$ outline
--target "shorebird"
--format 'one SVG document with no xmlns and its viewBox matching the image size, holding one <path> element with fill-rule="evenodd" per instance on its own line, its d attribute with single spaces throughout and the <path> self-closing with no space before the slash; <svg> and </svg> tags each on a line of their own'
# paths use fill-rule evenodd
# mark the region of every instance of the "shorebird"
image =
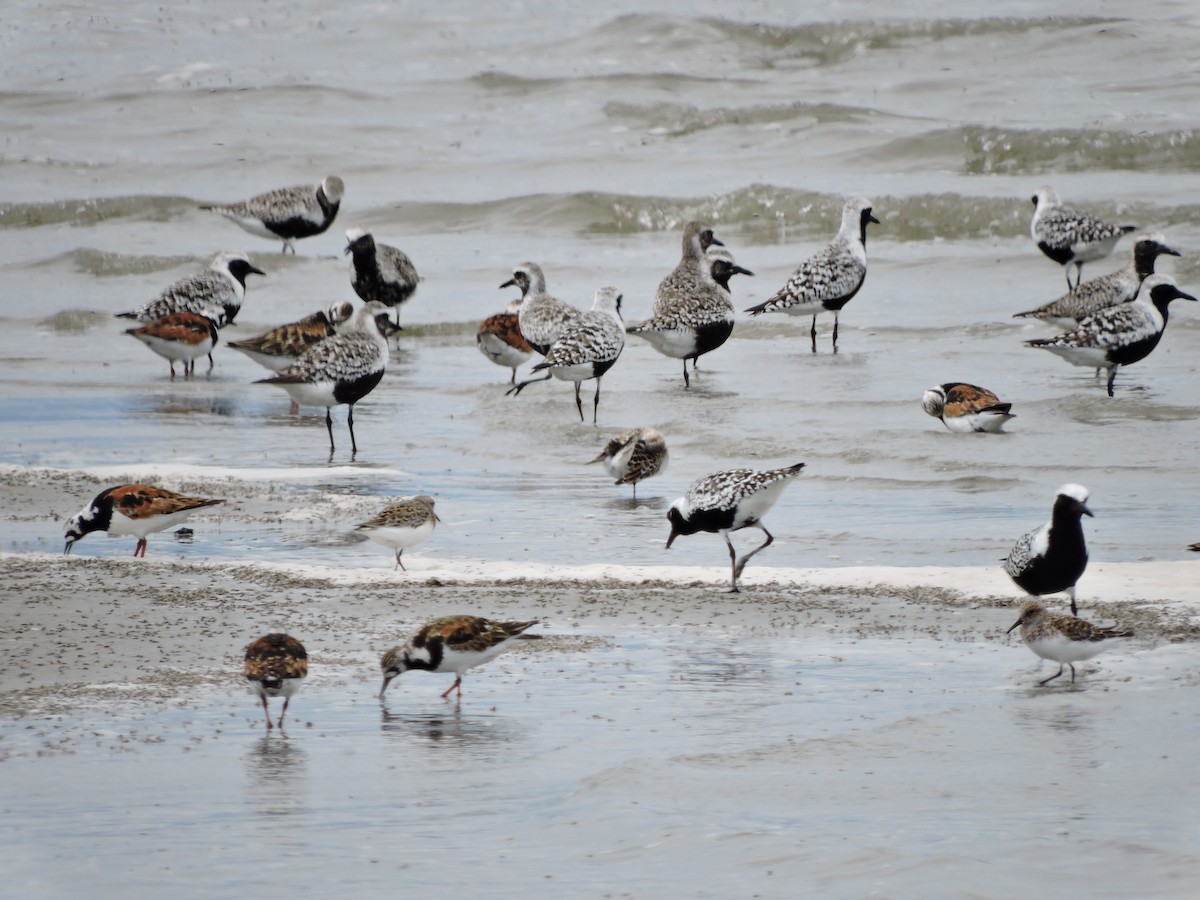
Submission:
<svg viewBox="0 0 1200 900">
<path fill-rule="evenodd" d="M 286 713 L 292 696 L 297 693 L 308 673 L 308 656 L 303 644 L 295 638 L 283 633 L 270 633 L 252 642 L 246 648 L 243 671 L 252 692 L 260 698 L 264 712 L 268 732 L 273 729 L 268 706 L 268 698 L 283 696 L 284 700 L 283 707 L 277 725 L 282 730 Z"/>
<path fill-rule="evenodd" d="M 435 500 L 427 494 L 397 498 L 375 517 L 358 525 L 355 529 L 371 540 L 395 550 L 395 567 L 406 572 L 401 559 L 404 549 L 414 546 L 431 536 L 439 519 L 434 510 Z"/>
<path fill-rule="evenodd" d="M 340 177 L 331 175 L 324 178 L 320 184 L 285 187 L 257 195 L 245 201 L 224 205 L 202 205 L 200 209 L 216 212 L 226 217 L 250 234 L 270 239 L 282 239 L 284 254 L 289 250 L 295 255 L 295 240 L 320 234 L 327 230 L 336 216 L 345 190 L 344 182 Z"/>
<path fill-rule="evenodd" d="M 727 281 L 732 271 L 723 257 L 707 257 L 706 252 L 710 246 L 725 246 L 714 236 L 712 227 L 701 221 L 687 223 L 682 240 L 682 257 L 674 270 L 659 285 L 649 319 L 626 328 L 627 333 L 644 338 L 662 355 L 683 360 L 684 388 L 691 387 L 686 361 L 692 360 L 694 367 L 698 357 L 717 349 L 725 343 L 734 328 L 735 318 L 731 295 L 713 276 L 714 265 Z M 742 274 L 752 273 L 734 265 Z"/>
<path fill-rule="evenodd" d="M 727 545 L 731 562 L 732 582 L 731 593 L 739 593 L 738 579 L 750 559 L 773 542 L 773 537 L 760 520 L 774 505 L 791 479 L 799 475 L 805 464 L 800 463 L 788 467 L 762 471 L 735 469 L 711 474 L 694 482 L 682 498 L 676 500 L 668 512 L 671 530 L 666 546 L 668 550 L 678 535 L 689 535 L 701 531 L 722 534 Z M 746 527 L 756 527 L 766 535 L 766 542 L 738 559 L 728 534 Z"/>
<path fill-rule="evenodd" d="M 1123 235 L 1136 230 L 1136 226 L 1129 225 L 1119 226 L 1106 223 L 1090 214 L 1062 206 L 1054 190 L 1048 186 L 1043 186 L 1031 198 L 1035 208 L 1030 225 L 1031 236 L 1039 248 L 1047 257 L 1063 266 L 1068 287 L 1071 291 L 1080 283 L 1083 263 L 1108 256 Z M 1073 286 L 1069 275 L 1069 267 L 1074 264 L 1078 273 Z"/>
<path fill-rule="evenodd" d="M 514 285 L 521 290 L 521 304 L 518 311 L 518 322 L 521 333 L 530 346 L 543 357 L 547 354 L 550 347 L 568 327 L 575 324 L 583 314 L 582 310 L 570 305 L 547 293 L 544 274 L 540 266 L 531 262 L 525 262 L 515 267 L 511 278 L 500 285 L 501 290 Z"/>
<path fill-rule="evenodd" d="M 350 228 L 346 233 L 348 243 L 344 253 L 352 256 L 350 275 L 352 288 L 364 302 L 379 301 L 395 310 L 395 328 L 399 330 L 399 307 L 413 296 L 421 279 L 409 257 L 398 248 L 377 242 L 368 230 L 360 228 Z"/>
<path fill-rule="evenodd" d="M 382 700 L 392 680 L 406 671 L 414 669 L 436 672 L 454 672 L 456 681 L 441 695 L 444 699 L 457 688 L 460 700 L 462 676 L 469 669 L 490 661 L 516 639 L 538 639 L 541 635 L 523 635 L 538 621 L 501 622 L 470 615 L 454 615 L 435 619 L 418 629 L 404 645 L 394 647 L 382 655 L 383 682 L 379 695 Z"/>
<path fill-rule="evenodd" d="M 296 404 L 325 406 L 331 457 L 335 449 L 332 431 L 331 406 L 342 404 L 349 405 L 348 424 L 352 445 L 352 458 L 357 452 L 353 421 L 353 405 L 371 392 L 381 380 L 389 357 L 387 340 L 380 331 L 377 316 L 387 311 L 387 306 L 374 300 L 358 310 L 350 326 L 310 348 L 294 363 L 268 378 L 254 382 L 274 385 L 283 388 Z"/>
<path fill-rule="evenodd" d="M 225 499 L 210 499 L 187 496 L 147 484 L 126 484 L 108 488 L 100 493 L 78 513 L 67 521 L 65 528 L 65 554 L 69 554 L 76 542 L 94 531 L 104 531 L 111 535 L 138 537 L 134 556 L 146 556 L 147 536 L 181 524 L 199 509 L 224 503 Z"/>
<path fill-rule="evenodd" d="M 234 322 L 244 300 L 247 274 L 266 275 L 263 271 L 252 264 L 244 252 L 224 252 L 216 255 L 206 269 L 177 281 L 164 290 L 153 300 L 137 308 L 116 314 L 119 318 L 130 318 L 145 322 L 151 322 L 177 312 L 201 313 L 206 309 L 219 307 L 223 310 L 226 325 Z"/>
<path fill-rule="evenodd" d="M 530 359 L 534 350 L 521 333 L 519 322 L 519 312 L 522 302 L 521 298 L 516 298 L 510 302 L 507 311 L 490 316 L 482 322 L 476 335 L 477 347 L 484 356 L 495 364 L 512 369 L 510 384 L 515 384 L 515 376 L 518 368 Z"/>
<path fill-rule="evenodd" d="M 1197 300 L 1195 296 L 1181 292 L 1169 275 L 1155 274 L 1145 278 L 1135 300 L 1102 310 L 1082 320 L 1075 330 L 1050 338 L 1026 341 L 1027 346 L 1048 350 L 1073 365 L 1107 370 L 1107 396 L 1114 396 L 1114 380 L 1119 368 L 1138 362 L 1150 354 L 1160 342 L 1167 324 L 1169 303 L 1174 299 Z"/>
<path fill-rule="evenodd" d="M 1074 329 L 1081 320 L 1100 311 L 1135 299 L 1142 283 L 1148 276 L 1154 274 L 1156 261 L 1159 255 L 1181 256 L 1179 252 L 1166 245 L 1164 236 L 1158 232 L 1136 236 L 1129 264 L 1116 271 L 1080 284 L 1066 294 L 1053 301 L 1035 309 L 1015 314 L 1013 318 L 1035 318 L 1068 329 Z"/>
<path fill-rule="evenodd" d="M 730 280 L 734 274 L 741 274 L 754 277 L 753 272 L 737 264 L 731 252 L 722 244 L 712 244 L 705 252 L 705 258 L 708 263 L 711 276 L 716 283 L 727 292 L 731 292 Z"/>
<path fill-rule="evenodd" d="M 1005 571 L 1023 591 L 1037 597 L 1064 591 L 1069 594 L 1071 614 L 1077 615 L 1076 584 L 1086 568 L 1089 559 L 1080 517 L 1094 515 L 1087 504 L 1089 494 L 1086 488 L 1079 484 L 1069 483 L 1060 487 L 1056 493 L 1050 520 L 1019 538 L 1003 562 Z"/>
<path fill-rule="evenodd" d="M 291 365 L 309 349 L 337 332 L 337 328 L 353 316 L 354 306 L 350 301 L 343 300 L 308 315 L 297 321 L 281 325 L 255 337 L 230 342 L 228 346 L 242 353 L 261 366 L 271 371 L 280 371 Z"/>
<path fill-rule="evenodd" d="M 664 435 L 654 428 L 641 427 L 624 432 L 608 441 L 602 451 L 589 464 L 602 463 L 609 475 L 614 478 L 616 485 L 631 484 L 633 489 L 633 499 L 636 500 L 636 487 L 639 482 L 658 474 L 666 468 L 669 457 Z"/>
<path fill-rule="evenodd" d="M 580 317 L 574 324 L 567 326 L 548 350 L 543 361 L 532 368 L 533 373 L 544 370 L 557 379 L 574 382 L 576 405 L 582 422 L 584 417 L 580 393 L 582 380 L 596 379 L 597 383 L 594 398 L 593 425 L 597 420 L 601 378 L 616 362 L 625 346 L 625 333 L 620 313 L 622 296 L 616 287 L 606 286 L 597 290 L 592 309 Z M 518 384 L 506 393 L 516 395 L 527 385 L 546 379 L 536 378 Z"/>
<path fill-rule="evenodd" d="M 922 400 L 922 407 L 927 414 L 940 420 L 952 432 L 980 432 L 1001 433 L 1004 424 L 1014 416 L 1010 411 L 1013 404 L 1002 402 L 992 391 L 965 383 L 946 383 L 926 390 Z"/>
<path fill-rule="evenodd" d="M 1020 626 L 1021 635 L 1029 649 L 1039 657 L 1060 663 L 1059 669 L 1054 675 L 1038 682 L 1041 687 L 1061 676 L 1065 665 L 1070 667 L 1072 685 L 1076 677 L 1074 663 L 1092 658 L 1108 647 L 1111 639 L 1134 637 L 1133 631 L 1118 631 L 1114 628 L 1100 628 L 1078 617 L 1051 613 L 1036 599 L 1024 601 L 1017 620 L 1008 630 L 1008 634 Z"/>
<path fill-rule="evenodd" d="M 125 331 L 169 362 L 171 380 L 175 378 L 174 362 L 183 361 L 183 377 L 187 378 L 194 374 L 195 358 L 208 355 L 210 373 L 213 367 L 212 350 L 218 342 L 218 330 L 224 323 L 225 312 L 220 308 L 208 308 L 203 313 L 183 312 L 172 313 L 146 324 Z"/>
<path fill-rule="evenodd" d="M 839 231 L 830 243 L 800 264 L 782 288 L 766 301 L 746 310 L 752 316 L 773 312 L 782 312 L 792 315 L 813 315 L 810 333 L 812 353 L 816 353 L 816 325 L 818 313 L 832 312 L 834 316 L 833 351 L 837 351 L 839 312 L 861 290 L 867 271 L 866 237 L 868 223 L 880 223 L 873 215 L 871 201 L 861 197 L 851 197 L 844 205 Z"/>
</svg>

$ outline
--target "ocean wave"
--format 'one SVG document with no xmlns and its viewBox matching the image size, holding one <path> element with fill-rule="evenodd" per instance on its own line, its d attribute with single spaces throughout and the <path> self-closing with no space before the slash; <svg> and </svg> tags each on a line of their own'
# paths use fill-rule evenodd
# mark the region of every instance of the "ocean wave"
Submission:
<svg viewBox="0 0 1200 900">
<path fill-rule="evenodd" d="M 642 124 L 649 133 L 678 137 L 685 136 L 710 129 L 728 126 L 757 126 L 805 120 L 818 124 L 865 122 L 880 117 L 879 113 L 865 108 L 828 103 L 797 102 L 735 108 L 721 107 L 702 109 L 691 105 L 671 103 L 641 104 L 613 101 L 605 105 L 604 112 L 609 118 Z"/>
<path fill-rule="evenodd" d="M 0 203 L 0 229 L 10 228 L 23 229 L 54 225 L 93 226 L 106 221 L 126 218 L 162 222 L 178 217 L 184 211 L 194 209 L 197 203 L 187 198 L 174 196 L 149 196 L 143 195 L 100 198 L 68 199 L 43 203 Z"/>
<path fill-rule="evenodd" d="M 1200 170 L 1200 133 L 1193 129 L 1153 133 L 1071 129 L 1049 130 L 1017 130 L 975 127 L 960 129 L 959 137 L 965 148 L 964 171 L 969 174 L 1025 175 L 1094 170 L 1162 171 L 1171 170 L 1190 172 Z"/>
</svg>

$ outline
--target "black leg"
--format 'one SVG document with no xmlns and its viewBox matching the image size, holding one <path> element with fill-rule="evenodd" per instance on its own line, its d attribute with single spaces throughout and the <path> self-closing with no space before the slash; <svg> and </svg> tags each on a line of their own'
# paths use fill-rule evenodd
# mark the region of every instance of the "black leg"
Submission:
<svg viewBox="0 0 1200 900">
<path fill-rule="evenodd" d="M 766 536 L 766 541 L 761 545 L 741 558 L 736 565 L 736 576 L 740 576 L 748 561 L 759 552 L 769 546 L 773 541 L 773 537 L 767 529 L 760 523 L 755 523 L 755 527 L 758 527 Z"/>
<path fill-rule="evenodd" d="M 731 562 L 731 588 L 730 593 L 740 593 L 737 583 L 739 571 L 736 564 L 737 560 L 736 556 L 736 552 L 729 537 L 728 532 L 723 532 L 726 541 Z"/>
<path fill-rule="evenodd" d="M 1063 666 L 1064 665 L 1060 664 L 1060 668 L 1056 674 L 1050 677 L 1039 682 L 1039 686 L 1044 686 L 1053 680 L 1059 677 L 1063 674 Z M 1073 665 L 1072 667 L 1072 672 L 1074 675 Z"/>
<path fill-rule="evenodd" d="M 547 370 L 547 372 L 544 377 L 531 379 L 522 382 L 507 391 L 505 395 L 517 395 L 527 386 L 534 383 L 548 380 L 552 378 L 552 373 Z M 515 377 L 515 369 L 514 371 L 514 379 Z"/>
<path fill-rule="evenodd" d="M 1077 616 L 1076 592 L 1076 588 L 1073 584 L 1068 590 L 1071 602 L 1071 616 Z"/>
<path fill-rule="evenodd" d="M 327 407 L 326 416 L 327 431 L 329 436 L 330 446 L 330 452 L 332 456 L 335 449 L 332 431 L 332 422 L 330 408 Z"/>
<path fill-rule="evenodd" d="M 687 360 L 688 359 L 684 358 L 683 363 L 683 373 L 685 384 L 685 389 L 690 388 L 690 380 L 688 372 L 687 364 Z"/>
<path fill-rule="evenodd" d="M 836 353 L 837 351 L 838 335 L 839 313 L 835 310 L 835 319 L 833 331 L 833 352 Z"/>
<path fill-rule="evenodd" d="M 207 355 L 209 363 L 208 373 L 212 373 L 211 372 L 214 366 L 213 358 L 211 352 Z"/>
<path fill-rule="evenodd" d="M 400 548 L 396 550 L 395 558 L 396 566 L 402 571 L 406 572 L 406 568 L 403 566 L 401 558 L 402 554 L 404 548 Z"/>
<path fill-rule="evenodd" d="M 817 317 L 814 313 L 812 320 L 810 333 L 811 343 L 811 349 L 814 354 L 817 352 L 816 339 L 816 325 Z"/>
<path fill-rule="evenodd" d="M 354 431 L 353 404 L 349 404 L 348 413 L 348 425 L 352 443 L 352 457 L 356 455 L 357 451 L 356 441 Z"/>
<path fill-rule="evenodd" d="M 580 393 L 581 387 L 581 382 L 574 382 L 575 394 L 575 400 L 581 423 L 585 421 L 583 413 Z"/>
<path fill-rule="evenodd" d="M 600 378 L 597 378 L 597 383 L 594 398 L 593 425 L 597 424 L 598 408 L 600 393 Z"/>
<path fill-rule="evenodd" d="M 1109 397 L 1114 397 L 1114 386 L 1115 376 L 1119 366 L 1115 365 L 1108 368 L 1107 393 Z"/>
</svg>

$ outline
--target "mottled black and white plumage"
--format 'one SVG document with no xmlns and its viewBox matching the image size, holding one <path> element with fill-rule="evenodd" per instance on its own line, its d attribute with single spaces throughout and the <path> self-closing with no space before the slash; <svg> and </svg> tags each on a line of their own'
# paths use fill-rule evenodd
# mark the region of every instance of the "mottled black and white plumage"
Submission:
<svg viewBox="0 0 1200 900">
<path fill-rule="evenodd" d="M 1077 614 L 1076 584 L 1086 568 L 1088 556 L 1081 520 L 1082 515 L 1094 516 L 1087 504 L 1088 492 L 1082 485 L 1070 483 L 1058 488 L 1049 521 L 1019 538 L 1003 563 L 1005 571 L 1021 589 L 1036 597 L 1066 591 L 1070 596 L 1072 616 Z"/>
<path fill-rule="evenodd" d="M 292 365 L 257 383 L 271 384 L 283 388 L 298 405 L 325 406 L 331 456 L 334 451 L 330 408 L 335 405 L 345 404 L 349 406 L 348 423 L 352 444 L 352 455 L 357 453 L 353 422 L 353 405 L 373 390 L 382 379 L 389 355 L 387 340 L 381 332 L 376 317 L 387 312 L 387 306 L 372 301 L 357 311 L 350 325 L 307 351 Z"/>
<path fill-rule="evenodd" d="M 1038 682 L 1041 687 L 1061 676 L 1065 665 L 1071 668 L 1071 683 L 1075 682 L 1076 674 L 1073 662 L 1090 659 L 1109 647 L 1112 639 L 1134 637 L 1133 631 L 1119 631 L 1112 627 L 1099 627 L 1078 617 L 1051 613 L 1037 600 L 1030 599 L 1024 602 L 1020 610 L 1018 620 L 1008 629 L 1009 633 L 1020 626 L 1022 638 L 1031 651 L 1041 658 L 1059 662 L 1060 666 L 1056 674 Z"/>
<path fill-rule="evenodd" d="M 1154 273 L 1157 257 L 1161 255 L 1181 256 L 1179 252 L 1168 246 L 1162 233 L 1155 232 L 1136 236 L 1129 264 L 1113 272 L 1077 285 L 1074 289 L 1055 300 L 1035 309 L 1016 314 L 1013 318 L 1033 318 L 1042 320 L 1066 329 L 1073 329 L 1083 319 L 1104 309 L 1131 301 L 1136 297 L 1143 280 Z"/>
<path fill-rule="evenodd" d="M 223 205 L 204 205 L 199 208 L 221 214 L 249 233 L 260 237 L 283 240 L 282 251 L 295 253 L 295 240 L 320 234 L 327 230 L 336 216 L 346 187 L 340 177 L 331 175 L 324 178 L 320 184 L 285 187 L 257 195 L 245 201 Z"/>
<path fill-rule="evenodd" d="M 719 256 L 709 257 L 706 252 L 710 246 L 723 246 L 706 223 L 694 221 L 686 225 L 682 241 L 682 257 L 678 265 L 659 285 L 650 318 L 626 329 L 628 333 L 644 338 L 662 355 L 682 360 L 685 388 L 691 385 L 686 361 L 693 360 L 693 368 L 698 357 L 721 347 L 731 334 L 736 321 L 731 295 L 713 276 L 715 266 L 726 284 L 735 267 L 739 273 L 753 274 L 731 263 L 731 257 Z"/>
<path fill-rule="evenodd" d="M 546 371 L 545 377 L 521 382 L 509 390 L 508 394 L 516 395 L 529 384 L 553 377 L 574 383 L 576 404 L 582 422 L 584 419 L 580 394 L 582 381 L 593 379 L 597 381 L 594 399 L 593 424 L 597 420 L 601 378 L 617 361 L 625 345 L 625 332 L 621 314 L 622 295 L 616 287 L 606 286 L 597 290 L 592 309 L 585 313 L 573 324 L 564 329 L 548 350 L 543 361 L 533 367 L 532 372 Z"/>
<path fill-rule="evenodd" d="M 243 353 L 252 360 L 270 371 L 280 371 L 295 363 L 297 359 L 314 346 L 336 333 L 338 328 L 354 314 L 354 305 L 349 301 L 342 300 L 299 320 L 279 326 L 257 336 L 231 342 L 228 346 Z"/>
<path fill-rule="evenodd" d="M 399 327 L 399 307 L 413 296 L 421 279 L 409 257 L 399 248 L 376 242 L 370 231 L 360 228 L 350 228 L 346 233 L 348 243 L 344 253 L 352 256 L 350 275 L 351 285 L 363 302 L 379 301 L 395 310 L 395 323 Z"/>
<path fill-rule="evenodd" d="M 964 383 L 946 383 L 929 389 L 923 394 L 922 407 L 927 414 L 940 420 L 950 431 L 963 433 L 978 432 L 999 433 L 1006 422 L 1015 416 L 1011 412 L 1012 403 L 1003 402 L 990 390 Z"/>
<path fill-rule="evenodd" d="M 247 274 L 266 275 L 263 271 L 252 264 L 246 254 L 241 252 L 224 252 L 216 255 L 206 269 L 177 281 L 163 291 L 153 300 L 132 310 L 116 313 L 117 317 L 136 319 L 143 322 L 151 322 L 173 313 L 182 312 L 202 313 L 206 308 L 219 307 L 224 311 L 225 324 L 233 323 L 244 301 Z"/>
<path fill-rule="evenodd" d="M 853 197 L 846 201 L 839 230 L 834 239 L 817 253 L 800 264 L 782 288 L 764 302 L 746 310 L 751 316 L 780 311 L 792 315 L 812 315 L 811 334 L 812 352 L 816 353 L 816 328 L 817 314 L 830 311 L 834 314 L 833 351 L 837 351 L 839 311 L 858 293 L 864 283 L 867 270 L 866 238 L 868 224 L 880 222 L 873 216 L 871 201 L 861 197 Z"/>
<path fill-rule="evenodd" d="M 636 501 L 636 489 L 639 482 L 658 474 L 666 468 L 669 457 L 664 435 L 654 428 L 641 427 L 624 432 L 608 441 L 603 449 L 589 464 L 602 463 L 609 475 L 614 478 L 616 485 L 631 484 L 633 489 L 633 497 Z"/>
<path fill-rule="evenodd" d="M 1136 226 L 1108 224 L 1088 213 L 1062 206 L 1054 190 L 1048 186 L 1042 186 L 1031 199 L 1035 208 L 1030 228 L 1032 238 L 1047 257 L 1063 266 L 1068 288 L 1072 289 L 1080 283 L 1083 263 L 1107 257 L 1123 235 L 1136 230 Z M 1072 285 L 1068 269 L 1072 264 L 1076 267 L 1077 277 Z"/>
<path fill-rule="evenodd" d="M 135 338 L 169 362 L 171 380 L 175 378 L 174 362 L 179 361 L 183 362 L 183 374 L 186 379 L 194 374 L 195 361 L 198 357 L 208 355 L 210 373 L 214 364 L 211 353 L 218 341 L 218 329 L 225 324 L 225 314 L 222 308 L 206 308 L 202 313 L 176 312 L 134 328 L 127 329 L 125 333 Z"/>
<path fill-rule="evenodd" d="M 584 312 L 547 293 L 544 273 L 538 264 L 526 261 L 513 269 L 513 277 L 500 285 L 501 290 L 514 285 L 521 290 L 522 300 L 518 315 L 519 328 L 524 338 L 534 350 L 544 357 L 551 346 L 567 328 L 575 324 Z"/>
<path fill-rule="evenodd" d="M 1102 310 L 1082 320 L 1075 330 L 1051 338 L 1026 341 L 1027 346 L 1048 350 L 1074 365 L 1107 371 L 1107 390 L 1110 397 L 1114 395 L 1113 384 L 1119 367 L 1138 362 L 1150 354 L 1159 343 L 1167 325 L 1169 303 L 1174 299 L 1198 300 L 1195 296 L 1180 291 L 1170 276 L 1155 273 L 1144 280 L 1136 300 Z"/>
<path fill-rule="evenodd" d="M 457 688 L 460 700 L 462 675 L 469 669 L 490 661 L 517 639 L 538 639 L 541 635 L 524 635 L 525 631 L 539 622 L 535 621 L 495 621 L 473 615 L 455 615 L 434 619 L 417 630 L 405 644 L 394 647 L 383 654 L 380 664 L 384 680 L 378 697 L 382 700 L 391 682 L 406 671 L 452 672 L 456 674 L 455 682 L 441 695 L 444 699 Z"/>
<path fill-rule="evenodd" d="M 282 728 L 291 697 L 299 690 L 308 674 L 308 656 L 303 644 L 295 638 L 283 633 L 270 633 L 252 642 L 245 650 L 243 672 L 251 691 L 260 698 L 266 720 L 267 731 L 273 729 L 268 706 L 268 698 L 283 697 L 284 701 L 277 727 Z"/>
<path fill-rule="evenodd" d="M 676 500 L 667 514 L 672 528 L 665 548 L 670 548 L 676 537 L 702 531 L 722 534 L 728 547 L 731 564 L 731 592 L 739 592 L 738 579 L 750 559 L 773 542 L 773 537 L 760 520 L 774 505 L 791 480 L 799 475 L 805 464 L 801 463 L 787 467 L 763 471 L 740 469 L 718 472 L 702 478 L 693 483 L 682 498 Z M 746 527 L 756 527 L 766 535 L 766 542 L 738 559 L 728 534 Z"/>
</svg>

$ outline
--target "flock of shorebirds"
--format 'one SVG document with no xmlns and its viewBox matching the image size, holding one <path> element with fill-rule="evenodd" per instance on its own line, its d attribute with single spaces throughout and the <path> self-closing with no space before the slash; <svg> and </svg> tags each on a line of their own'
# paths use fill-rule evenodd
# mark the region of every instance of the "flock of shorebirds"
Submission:
<svg viewBox="0 0 1200 900">
<path fill-rule="evenodd" d="M 600 287 L 587 312 L 550 295 L 542 268 L 531 261 L 516 266 L 501 287 L 517 287 L 521 296 L 479 326 L 476 346 L 490 361 L 512 370 L 509 393 L 516 395 L 533 383 L 554 378 L 574 383 L 577 414 L 585 420 L 580 386 L 594 379 L 593 423 L 597 423 L 601 379 L 621 355 L 627 334 L 644 338 L 658 353 L 681 361 L 685 390 L 700 357 L 721 347 L 734 331 L 735 311 L 728 283 L 734 274 L 754 274 L 738 265 L 708 223 L 693 220 L 683 230 L 681 260 L 659 285 L 649 318 L 626 326 L 621 315 L 622 294 L 613 286 Z M 1129 265 L 1098 279 L 1082 282 L 1083 264 L 1108 256 L 1133 226 L 1112 224 L 1060 204 L 1052 188 L 1044 187 L 1033 197 L 1032 237 L 1044 255 L 1063 266 L 1069 292 L 1038 309 L 1016 314 L 1066 327 L 1055 337 L 1026 341 L 1077 365 L 1106 371 L 1109 397 L 1118 369 L 1145 358 L 1162 339 L 1172 299 L 1196 300 L 1154 269 L 1158 255 L 1179 255 L 1157 231 L 1136 236 Z M 345 404 L 353 454 L 357 452 L 352 407 L 380 383 L 388 360 L 388 337 L 399 328 L 399 307 L 413 296 L 421 279 L 405 252 L 378 242 L 363 228 L 346 231 L 352 287 L 365 304 L 358 311 L 344 301 L 258 336 L 229 344 L 274 373 L 260 382 L 283 388 L 296 405 L 325 406 L 331 458 L 335 449 L 331 408 Z M 1100 651 L 1109 639 L 1129 635 L 1078 619 L 1074 587 L 1088 561 L 1080 517 L 1089 514 L 1086 489 L 1069 483 L 1057 492 L 1050 521 L 1019 539 L 1003 565 L 1014 582 L 1034 598 L 1024 604 L 1017 626 L 1035 654 L 1061 663 L 1057 674 Z M 205 270 L 175 283 L 142 307 L 118 314 L 144 323 L 127 331 L 161 356 L 190 376 L 200 355 L 210 357 L 220 329 L 234 321 L 244 299 L 248 275 L 263 274 L 243 252 L 220 253 Z M 668 549 L 679 535 L 721 533 L 729 551 L 733 593 L 748 561 L 774 541 L 762 520 L 804 465 L 769 470 L 733 469 L 701 477 L 670 507 Z M 799 265 L 778 292 L 745 312 L 811 316 L 811 350 L 817 353 L 817 317 L 833 313 L 832 350 L 837 353 L 839 313 L 865 283 L 867 226 L 878 222 L 867 199 L 853 196 L 844 205 L 840 228 L 832 241 Z M 456 672 L 460 695 L 462 672 L 489 659 L 533 624 L 493 622 L 470 615 L 433 621 L 383 657 L 384 688 L 406 668 Z M 195 511 L 224 501 L 184 496 L 140 483 L 107 488 L 66 524 L 66 550 L 92 530 L 138 537 L 135 555 L 145 555 L 147 535 L 179 524 Z M 255 235 L 275 239 L 294 254 L 296 240 L 325 232 L 336 217 L 345 188 L 341 178 L 329 175 L 318 185 L 279 189 L 236 204 L 207 207 Z M 1012 416 L 1010 405 L 985 388 L 953 381 L 926 390 L 921 406 L 953 432 L 998 432 Z M 245 674 L 261 696 L 290 697 L 308 672 L 303 645 L 287 635 L 271 634 L 247 649 Z M 668 459 L 665 437 L 654 428 L 638 428 L 611 439 L 596 458 L 619 484 L 635 485 L 661 471 Z M 394 550 L 398 569 L 403 550 L 429 537 L 438 521 L 432 497 L 402 497 L 356 530 Z M 765 542 L 739 557 L 728 535 L 744 528 L 760 529 Z M 1071 595 L 1071 616 L 1049 613 L 1037 598 L 1064 590 Z M 530 380 L 516 381 L 517 369 L 538 353 Z"/>
</svg>

